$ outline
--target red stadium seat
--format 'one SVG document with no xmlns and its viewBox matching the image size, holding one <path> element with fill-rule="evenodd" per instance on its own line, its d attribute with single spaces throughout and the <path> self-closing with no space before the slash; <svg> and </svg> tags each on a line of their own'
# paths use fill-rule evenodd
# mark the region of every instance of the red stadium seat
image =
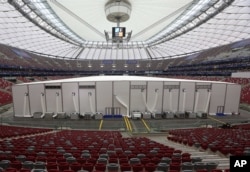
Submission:
<svg viewBox="0 0 250 172">
<path fill-rule="evenodd" d="M 138 172 L 143 171 L 144 167 L 142 164 L 135 164 L 133 165 L 132 166 L 133 172 Z"/>
<path fill-rule="evenodd" d="M 131 164 L 126 163 L 122 163 L 121 165 L 120 163 L 120 168 L 122 172 L 125 171 L 130 171 L 132 169 L 130 165 Z"/>
</svg>

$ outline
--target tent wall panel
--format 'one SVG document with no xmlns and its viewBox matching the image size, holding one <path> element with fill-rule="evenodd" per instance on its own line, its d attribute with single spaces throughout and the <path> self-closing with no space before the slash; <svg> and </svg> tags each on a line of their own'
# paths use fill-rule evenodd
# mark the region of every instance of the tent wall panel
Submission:
<svg viewBox="0 0 250 172">
<path fill-rule="evenodd" d="M 163 106 L 163 111 L 170 111 L 174 112 L 178 111 L 179 99 L 179 89 L 180 83 L 178 82 L 164 82 L 164 89 Z M 177 88 L 173 88 L 176 86 L 178 86 Z M 170 99 L 172 100 L 170 103 Z M 170 95 L 171 93 L 171 97 Z M 172 86 L 174 87 L 171 87 Z"/>
<path fill-rule="evenodd" d="M 46 111 L 49 112 L 55 112 L 53 113 L 59 112 L 63 112 L 62 101 L 62 89 L 46 89 L 47 86 L 61 86 L 60 82 L 59 84 L 46 84 L 45 87 L 45 97 Z M 58 106 L 57 103 L 57 98 L 58 100 Z"/>
<path fill-rule="evenodd" d="M 197 90 L 197 92 L 195 94 L 195 100 L 197 97 L 196 95 L 198 91 L 199 96 L 198 94 L 198 99 L 197 103 L 196 112 L 204 112 L 206 107 L 209 91 L 211 91 L 211 83 L 205 83 L 197 82 L 196 84 Z M 195 109 L 194 110 L 195 112 Z"/>
<path fill-rule="evenodd" d="M 209 111 L 207 112 L 215 114 L 218 112 L 223 112 L 223 109 L 218 108 L 220 107 L 224 107 L 225 103 L 226 93 L 226 84 L 221 84 L 213 83 L 212 85 L 211 98 L 210 102 Z"/>
<path fill-rule="evenodd" d="M 12 94 L 16 96 L 13 96 L 14 110 L 14 116 L 24 117 L 29 116 L 31 116 L 30 111 L 29 98 L 29 94 L 27 97 L 28 89 L 27 85 L 23 85 L 21 86 L 13 86 L 12 89 Z M 26 98 L 26 104 L 24 104 L 25 100 Z"/>
<path fill-rule="evenodd" d="M 80 82 L 79 85 L 79 99 L 80 113 L 83 114 L 87 112 L 92 112 L 93 110 L 93 113 L 96 112 L 96 83 L 94 82 Z"/>
<path fill-rule="evenodd" d="M 147 82 L 143 81 L 131 81 L 130 90 L 130 112 L 134 111 L 138 111 L 145 112 L 147 109 L 143 99 L 147 100 Z"/>
<path fill-rule="evenodd" d="M 155 112 L 161 112 L 162 110 L 162 104 L 163 88 L 163 82 L 147 82 L 147 104 L 150 109 Z"/>
<path fill-rule="evenodd" d="M 188 111 L 193 111 L 194 105 L 194 101 L 195 87 L 195 83 L 193 82 L 181 82 L 180 84 L 180 88 L 179 105 L 179 110 L 177 110 L 183 112 Z"/>
<path fill-rule="evenodd" d="M 198 90 L 199 94 L 199 98 L 198 99 L 196 112 L 204 112 L 205 110 L 205 108 L 207 100 L 208 94 L 208 90 L 206 89 L 200 89 Z"/>
<path fill-rule="evenodd" d="M 62 83 L 62 87 L 63 101 L 63 110 L 68 114 L 72 113 L 73 112 L 79 112 L 79 94 L 78 83 L 76 82 L 74 83 Z M 75 100 L 75 104 L 74 106 L 74 102 Z M 76 108 L 78 109 L 75 109 Z"/>
<path fill-rule="evenodd" d="M 129 112 L 129 90 L 130 86 L 128 81 L 118 82 L 114 81 L 113 86 L 114 84 L 114 94 L 113 92 L 114 96 L 113 98 L 114 104 L 113 102 L 115 108 L 116 107 L 120 107 L 121 109 L 121 114 L 126 115 L 127 115 L 127 112 Z M 117 96 L 117 98 L 114 97 Z M 119 102 L 120 101 L 122 102 Z"/>
<path fill-rule="evenodd" d="M 31 84 L 33 85 L 29 85 L 29 94 L 30 102 L 31 114 L 34 114 L 34 112 L 41 112 L 43 111 L 42 106 L 41 94 L 45 95 L 44 84 Z M 43 97 L 43 101 L 45 99 L 44 95 Z M 46 107 L 45 108 L 46 110 Z"/>
<path fill-rule="evenodd" d="M 105 108 L 108 107 L 113 107 L 113 82 L 106 81 L 102 81 L 100 82 L 96 82 L 96 88 L 97 104 L 97 111 L 102 113 L 105 114 Z"/>
<path fill-rule="evenodd" d="M 240 100 L 241 86 L 239 85 L 227 85 L 226 96 L 225 102 L 225 106 L 224 113 L 230 114 L 234 112 L 234 113 L 238 113 L 238 109 Z"/>
</svg>

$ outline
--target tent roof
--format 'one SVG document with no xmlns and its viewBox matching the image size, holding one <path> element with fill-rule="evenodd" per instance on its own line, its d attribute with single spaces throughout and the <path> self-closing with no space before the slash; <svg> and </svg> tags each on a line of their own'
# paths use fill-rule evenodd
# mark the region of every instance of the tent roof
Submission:
<svg viewBox="0 0 250 172">
<path fill-rule="evenodd" d="M 208 83 L 225 83 L 227 82 L 213 81 L 195 80 L 182 79 L 168 78 L 153 77 L 135 76 L 131 76 L 124 75 L 120 76 L 96 76 L 82 77 L 65 79 L 46 81 L 33 82 L 27 83 L 18 84 L 16 85 L 21 85 L 40 84 L 58 84 L 63 83 L 82 82 L 96 82 L 113 81 L 140 81 L 138 82 L 156 81 L 176 82 L 189 82 Z M 233 83 L 226 83 L 229 84 L 235 84 Z"/>
</svg>

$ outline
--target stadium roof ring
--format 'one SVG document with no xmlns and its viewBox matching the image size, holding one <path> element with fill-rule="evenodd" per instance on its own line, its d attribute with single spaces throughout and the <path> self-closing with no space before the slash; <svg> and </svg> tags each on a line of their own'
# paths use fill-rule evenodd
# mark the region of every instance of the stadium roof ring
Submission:
<svg viewBox="0 0 250 172">
<path fill-rule="evenodd" d="M 110 1 L 106 0 L 101 1 L 77 0 L 73 3 L 66 0 L 53 0 L 49 1 L 41 0 L 8 0 L 0 2 L 0 23 L 1 27 L 0 32 L 1 43 L 25 50 L 33 53 L 56 58 L 98 60 L 106 59 L 117 60 L 140 60 L 163 59 L 187 56 L 209 49 L 229 44 L 249 38 L 250 32 L 249 26 L 250 14 L 250 2 L 239 0 L 181 0 L 177 2 L 174 0 L 167 1 L 159 0 L 154 1 L 146 0 L 141 0 L 133 1 L 129 0 L 121 2 L 126 2 L 128 15 L 122 24 L 126 28 L 133 31 L 130 41 L 117 44 L 111 42 L 107 42 L 103 30 L 111 31 L 114 24 L 106 19 L 105 6 Z M 120 1 L 111 1 L 117 3 Z"/>
</svg>

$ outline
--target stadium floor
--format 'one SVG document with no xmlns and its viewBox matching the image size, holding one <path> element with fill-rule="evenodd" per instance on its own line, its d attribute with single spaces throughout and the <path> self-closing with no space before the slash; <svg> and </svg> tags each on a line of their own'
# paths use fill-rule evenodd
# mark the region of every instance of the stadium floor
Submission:
<svg viewBox="0 0 250 172">
<path fill-rule="evenodd" d="M 114 130 L 127 131 L 127 125 L 124 119 L 115 119 L 93 120 L 95 119 L 87 120 L 81 119 L 77 120 L 69 119 L 57 119 L 49 118 L 42 119 L 36 118 L 32 118 L 14 117 L 12 107 L 9 110 L 1 114 L 1 124 L 34 127 L 42 127 L 58 129 L 72 129 L 95 130 Z M 183 128 L 192 128 L 205 126 L 212 127 L 219 127 L 224 123 L 228 123 L 232 125 L 234 124 L 241 123 L 250 122 L 250 112 L 245 111 L 240 109 L 240 115 L 220 116 L 210 116 L 206 119 L 197 118 L 191 119 L 179 119 L 175 118 L 171 119 L 144 119 L 144 123 L 142 120 L 137 120 L 129 119 L 132 128 L 132 132 L 137 133 L 148 133 L 146 132 L 154 133 L 165 132 L 172 129 Z"/>
</svg>

